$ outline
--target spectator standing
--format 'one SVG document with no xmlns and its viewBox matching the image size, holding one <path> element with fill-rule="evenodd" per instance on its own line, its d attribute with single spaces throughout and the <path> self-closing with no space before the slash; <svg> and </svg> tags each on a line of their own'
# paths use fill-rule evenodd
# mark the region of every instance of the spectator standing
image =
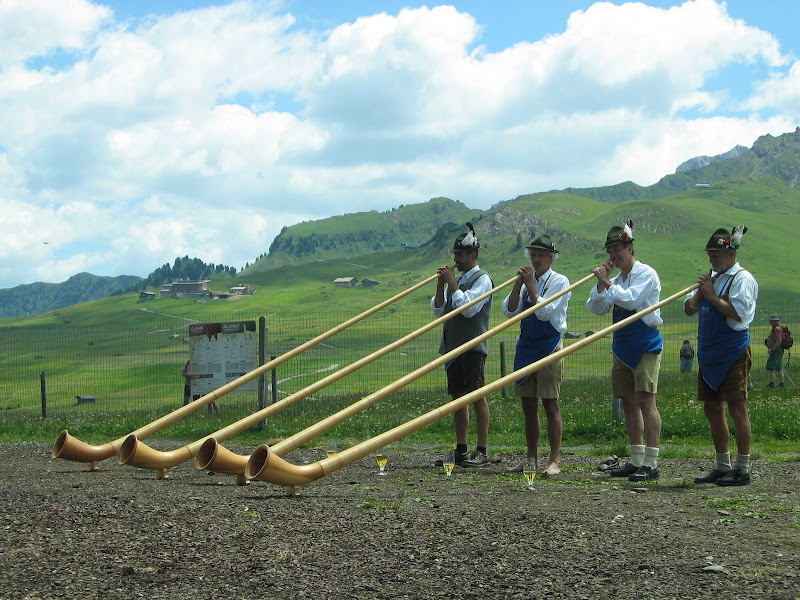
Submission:
<svg viewBox="0 0 800 600">
<path fill-rule="evenodd" d="M 783 346 L 784 330 L 780 323 L 780 319 L 777 314 L 773 314 L 769 318 L 771 329 L 769 336 L 765 341 L 769 353 L 766 365 L 766 369 L 769 376 L 769 388 L 775 388 L 776 372 L 778 375 L 779 387 L 784 387 L 784 377 L 783 364 L 784 350 Z"/>
<path fill-rule="evenodd" d="M 694 349 L 687 338 L 685 339 L 680 350 L 680 373 L 690 373 L 693 367 L 694 353 Z"/>
</svg>

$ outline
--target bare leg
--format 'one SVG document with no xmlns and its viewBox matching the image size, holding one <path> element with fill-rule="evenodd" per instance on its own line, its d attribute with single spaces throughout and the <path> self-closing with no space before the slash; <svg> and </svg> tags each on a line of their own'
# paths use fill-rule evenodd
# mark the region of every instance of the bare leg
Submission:
<svg viewBox="0 0 800 600">
<path fill-rule="evenodd" d="M 534 459 L 538 467 L 538 443 L 541 431 L 540 421 L 538 407 L 539 409 L 538 398 L 534 397 L 522 397 L 521 401 L 525 422 L 525 433 L 527 449 L 527 457 Z"/>
<path fill-rule="evenodd" d="M 730 433 L 725 415 L 724 404 L 722 401 L 706 401 L 704 404 L 704 412 L 709 422 L 713 444 L 717 453 L 727 453 Z"/>
<path fill-rule="evenodd" d="M 476 401 L 473 405 L 476 417 L 477 433 L 477 445 L 483 447 L 487 447 L 488 443 L 488 437 L 490 416 L 490 412 L 487 400 L 485 397 Z"/>
<path fill-rule="evenodd" d="M 746 402 L 742 400 L 737 401 L 728 401 L 728 410 L 734 423 L 737 452 L 744 455 L 750 455 L 751 427 Z"/>
<path fill-rule="evenodd" d="M 658 448 L 660 444 L 660 435 L 662 423 L 661 418 L 656 405 L 656 395 L 648 392 L 635 392 L 635 397 L 641 413 L 648 446 Z"/>
<path fill-rule="evenodd" d="M 644 421 L 642 416 L 642 412 L 634 394 L 633 396 L 626 396 L 621 398 L 625 420 L 626 429 L 628 436 L 630 445 L 644 445 Z"/>
<path fill-rule="evenodd" d="M 547 423 L 548 440 L 550 445 L 550 453 L 548 461 L 548 465 L 545 471 L 548 475 L 558 475 L 561 471 L 558 463 L 563 427 L 558 400 L 554 398 L 542 399 L 546 415 Z"/>
<path fill-rule="evenodd" d="M 464 407 L 459 409 L 453 413 L 454 427 L 456 435 L 456 440 L 457 444 L 467 444 L 467 438 L 470 418 L 469 413 L 469 407 Z"/>
</svg>

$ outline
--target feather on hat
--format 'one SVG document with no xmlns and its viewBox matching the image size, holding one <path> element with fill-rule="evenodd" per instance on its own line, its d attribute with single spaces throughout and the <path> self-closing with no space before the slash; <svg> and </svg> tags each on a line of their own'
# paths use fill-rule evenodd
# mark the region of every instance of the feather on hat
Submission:
<svg viewBox="0 0 800 600">
<path fill-rule="evenodd" d="M 708 251 L 717 250 L 736 249 L 740 246 L 743 235 L 747 232 L 747 226 L 741 225 L 733 228 L 730 232 L 724 228 L 719 228 L 715 231 L 707 242 L 705 250 Z"/>
<path fill-rule="evenodd" d="M 458 236 L 455 241 L 453 247 L 453 251 L 461 251 L 465 250 L 470 251 L 477 251 L 480 247 L 480 245 L 475 234 L 474 227 L 471 223 L 467 222 L 468 231 Z"/>
<path fill-rule="evenodd" d="M 607 238 L 604 247 L 606 249 L 613 245 L 620 243 L 629 243 L 634 241 L 633 230 L 633 221 L 629 219 L 621 226 L 615 226 L 610 229 L 607 235 Z"/>
</svg>

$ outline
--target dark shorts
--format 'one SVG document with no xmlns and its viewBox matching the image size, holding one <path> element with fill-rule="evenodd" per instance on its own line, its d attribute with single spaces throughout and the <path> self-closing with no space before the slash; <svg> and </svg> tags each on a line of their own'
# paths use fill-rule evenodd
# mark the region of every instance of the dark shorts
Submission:
<svg viewBox="0 0 800 600">
<path fill-rule="evenodd" d="M 773 350 L 769 355 L 766 365 L 766 371 L 783 371 L 782 363 L 783 365 L 784 348 L 780 347 Z"/>
<path fill-rule="evenodd" d="M 462 396 L 479 388 L 484 386 L 484 370 L 486 355 L 475 351 L 468 351 L 455 359 L 453 363 L 446 370 L 448 383 L 447 388 L 448 393 L 455 398 Z"/>
<path fill-rule="evenodd" d="M 698 387 L 697 396 L 699 401 L 737 401 L 746 400 L 748 396 L 748 376 L 752 365 L 750 346 L 734 363 L 731 367 L 721 385 L 719 391 L 714 391 L 703 379 L 701 373 L 698 373 Z"/>
</svg>

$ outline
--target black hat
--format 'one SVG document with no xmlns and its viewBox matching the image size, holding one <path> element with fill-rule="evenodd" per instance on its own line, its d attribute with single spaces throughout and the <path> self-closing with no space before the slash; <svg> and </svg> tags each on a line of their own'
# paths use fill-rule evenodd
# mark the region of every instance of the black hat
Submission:
<svg viewBox="0 0 800 600">
<path fill-rule="evenodd" d="M 780 319 L 778 315 L 776 314 L 774 314 L 770 316 L 768 320 L 771 321 L 780 321 Z"/>
<path fill-rule="evenodd" d="M 529 249 L 540 249 L 548 251 L 556 254 L 560 253 L 555 248 L 552 242 L 551 236 L 546 234 L 542 234 L 529 243 L 526 247 Z"/>
<path fill-rule="evenodd" d="M 741 242 L 741 238 L 747 230 L 747 226 L 738 226 L 733 228 L 730 232 L 724 228 L 718 228 L 709 239 L 706 245 L 705 251 L 734 249 L 738 248 Z"/>
<path fill-rule="evenodd" d="M 628 220 L 623 226 L 615 226 L 610 229 L 607 235 L 607 238 L 604 247 L 606 249 L 618 243 L 630 243 L 634 241 L 633 232 L 633 225 L 632 220 Z"/>
<path fill-rule="evenodd" d="M 475 235 L 474 226 L 469 222 L 465 224 L 468 227 L 469 231 L 458 236 L 455 241 L 453 247 L 453 252 L 462 251 L 476 251 L 481 247 Z"/>
</svg>

